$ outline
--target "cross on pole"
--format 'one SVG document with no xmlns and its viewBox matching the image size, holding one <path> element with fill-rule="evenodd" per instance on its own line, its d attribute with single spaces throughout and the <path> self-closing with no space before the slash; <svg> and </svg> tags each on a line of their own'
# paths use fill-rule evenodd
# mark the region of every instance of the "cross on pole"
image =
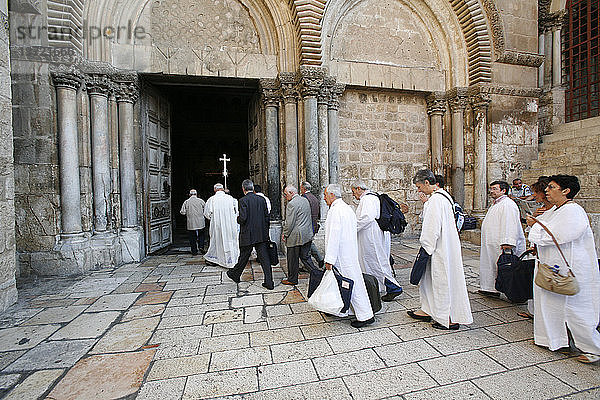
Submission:
<svg viewBox="0 0 600 400">
<path fill-rule="evenodd" d="M 226 154 L 223 154 L 223 157 L 218 159 L 220 160 L 218 161 L 223 161 L 223 171 L 222 173 L 224 177 L 224 186 L 226 190 L 227 188 L 227 180 L 228 172 L 226 166 L 227 166 L 227 162 L 232 160 L 229 158 L 227 158 Z"/>
</svg>

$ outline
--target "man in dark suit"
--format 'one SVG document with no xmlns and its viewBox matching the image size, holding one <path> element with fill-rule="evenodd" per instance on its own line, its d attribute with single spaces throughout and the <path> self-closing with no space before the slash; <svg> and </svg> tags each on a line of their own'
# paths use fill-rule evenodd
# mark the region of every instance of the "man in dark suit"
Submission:
<svg viewBox="0 0 600 400">
<path fill-rule="evenodd" d="M 312 228 L 315 235 L 319 230 L 320 208 L 320 204 L 319 200 L 311 191 L 312 185 L 308 182 L 301 182 L 300 189 L 302 196 L 306 198 L 309 202 L 311 210 Z M 310 252 L 317 262 L 320 268 L 323 269 L 324 262 L 324 258 L 319 252 L 313 240 L 311 243 Z"/>
<path fill-rule="evenodd" d="M 240 253 L 237 263 L 231 270 L 227 271 L 227 276 L 235 282 L 239 284 L 241 275 L 248 262 L 253 247 L 255 248 L 258 258 L 263 270 L 264 278 L 263 287 L 272 290 L 274 286 L 271 267 L 267 247 L 269 240 L 269 215 L 266 202 L 263 198 L 254 193 L 254 186 L 251 180 L 247 179 L 242 182 L 242 189 L 245 195 L 239 201 L 239 214 L 237 220 L 240 225 L 239 241 Z"/>
</svg>

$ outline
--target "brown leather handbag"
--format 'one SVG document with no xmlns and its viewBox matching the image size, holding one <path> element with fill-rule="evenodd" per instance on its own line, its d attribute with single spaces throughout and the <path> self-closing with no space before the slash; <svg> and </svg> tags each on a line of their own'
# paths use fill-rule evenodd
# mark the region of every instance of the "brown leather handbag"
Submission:
<svg viewBox="0 0 600 400">
<path fill-rule="evenodd" d="M 535 284 L 542 288 L 555 293 L 569 296 L 577 294 L 579 291 L 579 286 L 570 266 L 563 253 L 556 239 L 549 229 L 544 224 L 534 217 L 530 217 L 538 224 L 549 234 L 560 253 L 568 269 L 568 275 L 564 276 L 556 272 L 554 268 L 538 260 L 538 269 L 534 280 Z"/>
</svg>

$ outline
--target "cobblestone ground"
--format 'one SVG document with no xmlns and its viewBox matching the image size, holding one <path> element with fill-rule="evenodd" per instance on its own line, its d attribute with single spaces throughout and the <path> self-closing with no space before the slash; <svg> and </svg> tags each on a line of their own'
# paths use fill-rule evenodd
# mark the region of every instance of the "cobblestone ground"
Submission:
<svg viewBox="0 0 600 400">
<path fill-rule="evenodd" d="M 393 302 L 385 303 L 374 324 L 364 329 L 351 328 L 348 320 L 331 319 L 313 310 L 305 301 L 307 277 L 295 288 L 278 284 L 272 292 L 262 288 L 260 267 L 253 262 L 238 286 L 227 279 L 224 269 L 205 265 L 200 257 L 173 255 L 152 257 L 139 265 L 129 265 L 113 270 L 96 271 L 84 277 L 40 279 L 20 283 L 18 304 L 0 316 L 0 394 L 9 399 L 107 399 L 124 398 L 153 399 L 240 398 L 257 399 L 432 399 L 489 398 L 497 399 L 600 398 L 600 367 L 580 364 L 570 356 L 551 352 L 533 345 L 531 322 L 518 316 L 519 306 L 477 295 L 478 248 L 465 243 L 463 253 L 475 323 L 456 332 L 439 331 L 409 318 L 405 310 L 419 307 L 418 289 L 408 283 L 409 265 L 418 247 L 415 240 L 393 244 L 397 275 L 406 291 Z M 275 270 L 276 283 L 284 276 L 281 266 Z"/>
</svg>

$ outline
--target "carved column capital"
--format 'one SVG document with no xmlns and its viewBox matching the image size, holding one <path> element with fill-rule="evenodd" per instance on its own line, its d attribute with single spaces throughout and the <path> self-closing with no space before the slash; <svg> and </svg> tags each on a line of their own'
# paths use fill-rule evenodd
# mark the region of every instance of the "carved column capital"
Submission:
<svg viewBox="0 0 600 400">
<path fill-rule="evenodd" d="M 301 84 L 301 89 L 303 97 L 316 97 L 319 93 L 319 88 L 323 85 L 325 76 L 325 69 L 320 67 L 310 66 L 300 66 L 300 75 L 302 79 Z"/>
<path fill-rule="evenodd" d="M 343 93 L 345 89 L 345 84 L 336 83 L 331 87 L 330 91 L 330 95 L 329 108 L 335 110 L 339 110 L 340 105 L 339 100 L 339 98 Z"/>
<path fill-rule="evenodd" d="M 438 114 L 439 115 L 443 115 L 446 110 L 446 101 L 441 93 L 433 93 L 428 96 L 426 100 L 427 104 L 427 113 L 430 115 Z"/>
<path fill-rule="evenodd" d="M 449 107 L 451 112 L 455 112 L 464 111 L 468 104 L 467 88 L 454 88 L 447 92 L 447 99 Z"/>
<path fill-rule="evenodd" d="M 88 75 L 85 79 L 86 87 L 89 94 L 94 95 L 100 95 L 108 97 L 114 89 L 114 85 L 110 79 L 104 75 Z"/>
<path fill-rule="evenodd" d="M 78 74 L 71 72 L 52 72 L 52 78 L 54 83 L 56 87 L 68 88 L 76 90 L 81 86 L 82 82 L 82 77 Z"/>
<path fill-rule="evenodd" d="M 279 81 L 281 88 L 282 96 L 285 103 L 296 102 L 298 97 L 298 77 L 296 73 L 288 72 L 283 72 L 279 74 Z"/>
<path fill-rule="evenodd" d="M 491 102 L 491 96 L 486 93 L 477 93 L 469 97 L 469 102 L 474 111 L 478 112 L 482 111 L 486 111 L 489 106 Z"/>
<path fill-rule="evenodd" d="M 278 106 L 281 98 L 280 93 L 280 87 L 276 79 L 268 79 L 260 79 L 259 83 L 262 96 L 263 103 L 267 106 Z"/>
<path fill-rule="evenodd" d="M 115 89 L 115 95 L 117 102 L 124 102 L 135 103 L 139 97 L 139 88 L 136 82 L 117 82 Z"/>
</svg>

